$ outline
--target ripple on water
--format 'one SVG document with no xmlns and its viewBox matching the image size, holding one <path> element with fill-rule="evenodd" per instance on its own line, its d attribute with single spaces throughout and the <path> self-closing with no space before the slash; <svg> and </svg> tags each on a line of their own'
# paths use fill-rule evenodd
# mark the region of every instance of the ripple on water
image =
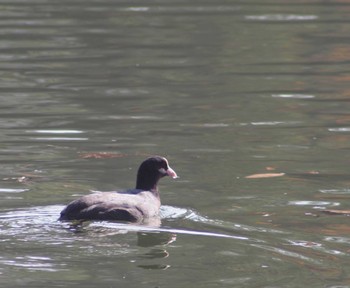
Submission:
<svg viewBox="0 0 350 288">
<path fill-rule="evenodd" d="M 98 116 L 92 116 L 88 117 L 89 119 L 94 120 L 136 120 L 145 121 L 150 120 L 148 121 L 162 120 L 163 118 L 158 116 L 150 115 L 100 115 Z"/>
<path fill-rule="evenodd" d="M 35 130 L 26 130 L 26 133 L 38 134 L 42 135 L 55 135 L 53 136 L 49 136 L 44 137 L 42 136 L 38 137 L 34 137 L 30 138 L 33 140 L 40 141 L 86 141 L 90 139 L 86 137 L 72 137 L 67 135 L 73 135 L 86 133 L 85 132 L 81 130 L 53 129 L 37 129 Z"/>
<path fill-rule="evenodd" d="M 337 128 L 329 128 L 328 131 L 333 132 L 338 132 L 342 133 L 346 132 L 350 132 L 350 127 L 339 127 Z"/>
<path fill-rule="evenodd" d="M 322 265 L 322 261 L 315 259 L 297 252 L 291 251 L 288 250 L 283 248 L 260 244 L 251 244 L 252 246 L 268 251 L 273 253 L 278 254 L 285 257 L 295 258 L 303 261 L 315 264 Z"/>
<path fill-rule="evenodd" d="M 297 201 L 290 201 L 289 200 L 288 205 L 303 206 L 314 206 L 314 208 L 319 208 L 323 209 L 327 206 L 335 207 L 333 206 L 339 206 L 340 204 L 339 202 L 321 201 L 314 201 L 304 200 L 301 200 Z"/>
<path fill-rule="evenodd" d="M 304 94 L 272 94 L 274 95 L 270 95 L 275 98 L 279 98 L 296 99 L 311 99 L 316 97 L 314 95 Z"/>
<path fill-rule="evenodd" d="M 330 249 L 326 248 L 323 244 L 311 241 L 299 240 L 288 240 L 287 242 L 292 246 L 297 246 L 305 248 L 307 248 L 333 255 L 346 255 L 346 253 L 344 253 L 338 250 Z"/>
<path fill-rule="evenodd" d="M 29 191 L 29 189 L 17 188 L 18 189 L 14 188 L 0 188 L 0 193 L 20 193 L 24 192 Z"/>
<path fill-rule="evenodd" d="M 302 123 L 299 121 L 264 121 L 262 122 L 253 122 L 246 124 L 248 123 L 243 123 L 240 125 L 250 125 L 248 124 L 255 126 L 273 126 L 290 125 L 297 125 Z"/>
<path fill-rule="evenodd" d="M 181 127 L 190 127 L 207 128 L 223 128 L 231 126 L 229 125 L 231 124 L 223 123 L 198 123 L 196 124 L 191 123 L 187 124 L 180 124 Z"/>
<path fill-rule="evenodd" d="M 170 13 L 188 13 L 195 14 L 200 13 L 198 14 L 205 13 L 229 13 L 234 12 L 241 9 L 239 7 L 224 5 L 216 6 L 218 5 L 198 6 L 187 6 L 171 7 L 167 6 L 159 6 L 155 7 L 149 6 L 137 6 L 122 8 L 119 9 L 122 11 L 135 12 L 139 12 L 143 13 L 147 12 Z"/>
<path fill-rule="evenodd" d="M 79 137 L 32 137 L 31 140 L 42 141 L 85 141 L 89 140 L 89 138 Z"/>
<path fill-rule="evenodd" d="M 303 124 L 301 121 L 261 121 L 257 122 L 242 122 L 237 125 L 244 127 L 244 126 L 265 127 L 292 127 L 299 126 Z"/>
<path fill-rule="evenodd" d="M 26 130 L 27 133 L 31 133 L 48 134 L 79 134 L 84 133 L 84 131 L 78 130 L 63 130 L 54 129 L 50 130 Z"/>
<path fill-rule="evenodd" d="M 320 189 L 319 192 L 326 194 L 350 194 L 350 189 Z"/>
<path fill-rule="evenodd" d="M 4 265 L 17 267 L 24 268 L 30 271 L 42 271 L 53 272 L 57 271 L 56 264 L 53 263 L 53 259 L 52 259 L 48 257 L 30 256 L 26 255 L 28 256 L 17 256 L 10 260 L 11 259 L 0 259 L 0 263 Z"/>
<path fill-rule="evenodd" d="M 324 240 L 328 242 L 339 243 L 344 244 L 348 244 L 346 245 L 350 244 L 350 239 L 349 237 L 339 236 L 328 236 L 324 237 Z"/>
<path fill-rule="evenodd" d="M 283 22 L 288 21 L 288 22 L 293 21 L 312 21 L 318 19 L 318 15 L 307 15 L 287 14 L 266 14 L 264 15 L 249 15 L 245 16 L 246 21 L 247 20 L 254 21 L 274 21 L 279 22 L 279 21 Z"/>
<path fill-rule="evenodd" d="M 0 213 L 0 225 L 4 227 L 2 231 L 2 238 L 9 249 L 0 260 L 0 264 L 21 268 L 31 271 L 58 271 L 62 269 L 58 262 L 50 258 L 50 254 L 35 253 L 19 256 L 13 256 L 11 251 L 18 248 L 33 251 L 48 251 L 42 248 L 57 247 L 64 245 L 65 249 L 77 252 L 77 249 L 83 249 L 85 253 L 101 254 L 109 256 L 114 255 L 122 255 L 130 253 L 136 253 L 135 247 L 130 246 L 130 241 L 134 239 L 137 232 L 137 237 L 155 235 L 142 243 L 153 245 L 166 245 L 176 240 L 176 235 L 189 235 L 195 237 L 209 237 L 229 239 L 246 243 L 252 247 L 271 252 L 282 257 L 294 258 L 314 264 L 321 265 L 317 258 L 311 257 L 303 251 L 289 251 L 286 245 L 282 247 L 271 245 L 265 240 L 277 234 L 284 235 L 291 233 L 280 230 L 243 225 L 212 219 L 202 216 L 192 209 L 163 205 L 161 209 L 161 215 L 164 222 L 179 220 L 182 225 L 187 225 L 184 221 L 197 222 L 197 229 L 175 228 L 167 226 L 161 227 L 151 227 L 103 221 L 99 222 L 93 222 L 79 230 L 72 229 L 70 223 L 62 223 L 57 220 L 59 213 L 65 206 L 59 205 L 41 206 L 12 210 Z M 310 248 L 310 241 L 287 241 L 290 246 L 300 246 L 304 248 Z M 336 255 L 335 251 L 329 251 L 315 243 L 311 248 Z M 349 239 L 343 239 L 333 237 L 325 240 L 332 242 L 349 241 Z M 154 244 L 154 238 L 166 241 Z M 142 241 L 138 237 L 138 246 Z M 74 256 L 67 256 L 69 259 Z M 99 241 L 90 241 L 94 239 Z"/>
<path fill-rule="evenodd" d="M 45 246 L 60 245 L 64 243 L 67 246 L 74 245 L 75 237 L 70 237 L 66 232 L 71 229 L 71 224 L 57 221 L 58 215 L 64 206 L 57 205 L 43 206 L 33 207 L 26 209 L 18 209 L 5 212 L 0 214 L 0 224 L 6 228 L 1 231 L 5 241 L 16 243 L 23 241 L 29 245 L 38 245 Z M 196 230 L 184 228 L 175 228 L 164 226 L 156 227 L 140 225 L 135 225 L 104 221 L 100 222 L 92 222 L 82 230 L 88 233 L 96 233 L 108 236 L 129 232 L 165 233 L 171 235 L 187 235 L 207 237 L 229 238 L 239 240 L 250 240 L 249 238 L 235 234 L 234 232 L 242 229 L 238 229 L 232 223 L 228 226 L 230 229 L 225 228 L 225 233 L 220 232 L 224 227 L 220 222 L 202 216 L 190 209 L 168 206 L 165 205 L 161 207 L 161 217 L 166 225 L 167 221 L 186 220 L 192 222 L 199 222 L 203 224 L 205 228 L 200 230 Z M 84 241 L 84 236 L 80 241 Z M 81 232 L 78 228 L 77 233 Z"/>
</svg>

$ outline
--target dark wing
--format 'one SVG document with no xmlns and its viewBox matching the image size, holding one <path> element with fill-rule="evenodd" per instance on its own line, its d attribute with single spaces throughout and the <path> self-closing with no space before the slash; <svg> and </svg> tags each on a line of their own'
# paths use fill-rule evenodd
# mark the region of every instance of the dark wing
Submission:
<svg viewBox="0 0 350 288">
<path fill-rule="evenodd" d="M 138 222 L 143 219 L 143 215 L 141 211 L 135 207 L 125 207 L 117 205 L 112 203 L 108 204 L 105 202 L 98 202 L 90 205 L 80 199 L 77 199 L 69 204 L 61 213 L 59 220 L 109 220 L 131 222 Z"/>
</svg>

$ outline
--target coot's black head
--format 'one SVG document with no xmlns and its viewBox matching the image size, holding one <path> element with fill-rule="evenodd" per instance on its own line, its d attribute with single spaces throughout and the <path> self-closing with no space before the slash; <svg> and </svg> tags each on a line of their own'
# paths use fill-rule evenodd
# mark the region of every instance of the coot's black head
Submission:
<svg viewBox="0 0 350 288">
<path fill-rule="evenodd" d="M 166 158 L 159 156 L 154 156 L 145 160 L 140 166 L 138 170 L 137 177 L 136 189 L 148 190 L 153 191 L 157 191 L 157 184 L 160 178 L 165 176 L 169 176 L 173 178 L 178 178 L 176 172 L 170 167 Z"/>
</svg>

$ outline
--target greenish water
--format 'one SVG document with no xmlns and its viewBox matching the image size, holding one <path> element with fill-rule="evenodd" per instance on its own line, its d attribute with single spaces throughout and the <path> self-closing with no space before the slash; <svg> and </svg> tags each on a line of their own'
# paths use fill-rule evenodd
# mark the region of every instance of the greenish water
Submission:
<svg viewBox="0 0 350 288">
<path fill-rule="evenodd" d="M 31 0 L 27 1 L 0 1 L 0 240 L 0 287 L 270 287 L 349 287 L 350 231 L 349 218 L 345 215 L 328 215 L 321 211 L 328 209 L 349 209 L 350 177 L 348 170 L 350 155 L 349 13 L 350 7 L 346 1 L 163 1 L 78 1 Z M 146 156 L 154 154 L 165 155 L 181 179 L 162 179 L 160 186 L 162 204 L 162 226 L 155 228 L 98 222 L 75 228 L 57 221 L 61 209 L 71 200 L 95 190 L 107 191 L 134 187 L 137 166 Z"/>
</svg>

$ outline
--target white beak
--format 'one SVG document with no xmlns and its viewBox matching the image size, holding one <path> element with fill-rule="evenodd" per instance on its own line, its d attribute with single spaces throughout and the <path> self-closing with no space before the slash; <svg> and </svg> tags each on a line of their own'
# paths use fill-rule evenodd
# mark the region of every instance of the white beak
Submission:
<svg viewBox="0 0 350 288">
<path fill-rule="evenodd" d="M 167 175 L 173 178 L 174 179 L 179 178 L 176 173 L 172 168 L 168 167 L 167 172 L 166 170 Z"/>
<path fill-rule="evenodd" d="M 163 168 L 162 168 L 158 171 L 164 175 L 167 175 L 173 178 L 174 179 L 179 178 L 176 173 L 172 168 L 168 167 L 168 169 L 166 170 Z"/>
</svg>

